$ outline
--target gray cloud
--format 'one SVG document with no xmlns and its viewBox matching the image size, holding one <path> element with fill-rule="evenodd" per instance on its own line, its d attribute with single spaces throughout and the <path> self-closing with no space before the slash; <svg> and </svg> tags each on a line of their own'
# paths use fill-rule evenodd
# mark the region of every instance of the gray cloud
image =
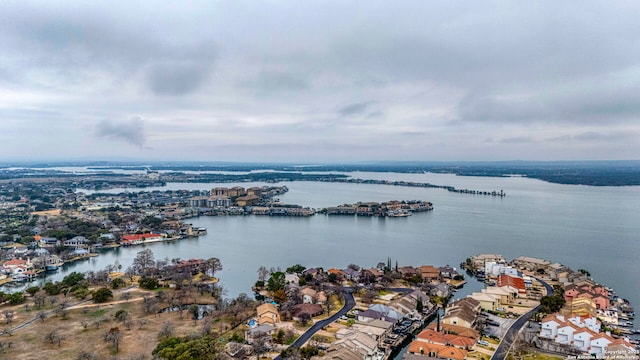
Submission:
<svg viewBox="0 0 640 360">
<path fill-rule="evenodd" d="M 187 154 L 184 143 L 221 144 L 249 149 L 241 153 L 249 160 L 255 148 L 246 146 L 269 139 L 273 145 L 293 139 L 318 146 L 300 149 L 296 156 L 319 156 L 322 145 L 350 144 L 354 147 L 378 144 L 367 152 L 372 158 L 394 156 L 403 159 L 492 159 L 533 156 L 530 149 L 543 142 L 549 145 L 543 156 L 550 158 L 590 156 L 640 158 L 640 148 L 632 134 L 640 134 L 640 49 L 637 45 L 639 3 L 584 1 L 580 5 L 544 0 L 540 3 L 398 1 L 300 3 L 286 0 L 280 5 L 242 0 L 224 3 L 203 1 L 157 3 L 145 0 L 133 3 L 70 0 L 51 4 L 26 1 L 3 3 L 0 31 L 0 153 L 13 154 L 16 143 L 28 141 L 16 136 L 45 122 L 56 128 L 67 147 L 58 149 L 63 157 L 75 147 L 86 148 L 78 131 L 82 122 L 101 125 L 90 131 L 102 137 L 142 145 L 134 154 L 129 147 L 114 149 L 101 141 L 90 149 L 96 154 L 159 157 L 160 145 L 169 154 L 200 155 L 197 150 Z M 128 138 L 112 119 L 128 119 L 132 113 L 143 116 L 145 129 L 153 129 L 153 137 Z M 260 154 L 276 160 L 293 153 L 269 146 Z M 436 154 L 419 134 L 424 133 L 430 143 L 443 142 Z M 178 126 L 172 119 L 184 119 L 189 126 Z M 30 142 L 46 143 L 47 137 L 34 138 Z"/>
<path fill-rule="evenodd" d="M 534 141 L 531 137 L 523 136 L 519 136 L 517 137 L 513 137 L 500 139 L 499 142 L 506 144 L 517 144 L 530 143 Z"/>
<path fill-rule="evenodd" d="M 149 86 L 154 93 L 160 95 L 183 95 L 188 94 L 199 88 L 206 80 L 209 75 L 210 66 L 189 61 L 169 61 L 162 63 L 157 63 L 152 65 L 148 73 Z"/>
<path fill-rule="evenodd" d="M 262 70 L 252 79 L 243 83 L 245 87 L 264 93 L 287 91 L 297 91 L 309 89 L 310 85 L 305 78 L 291 72 L 283 71 Z"/>
<path fill-rule="evenodd" d="M 589 132 L 581 133 L 574 136 L 573 135 L 573 139 L 581 141 L 604 141 L 611 142 L 623 140 L 636 138 L 638 134 L 631 132 L 633 133 L 625 132 L 595 132 L 591 131 Z"/>
<path fill-rule="evenodd" d="M 142 148 L 146 142 L 146 138 L 144 128 L 144 121 L 139 116 L 126 121 L 122 121 L 120 122 L 107 120 L 101 121 L 96 124 L 95 132 L 95 136 L 112 140 L 123 141 L 132 145 Z"/>
<path fill-rule="evenodd" d="M 357 103 L 353 103 L 345 106 L 339 109 L 338 109 L 337 113 L 340 115 L 345 116 L 349 116 L 358 115 L 363 113 L 367 111 L 371 104 L 371 102 L 361 102 Z"/>
</svg>

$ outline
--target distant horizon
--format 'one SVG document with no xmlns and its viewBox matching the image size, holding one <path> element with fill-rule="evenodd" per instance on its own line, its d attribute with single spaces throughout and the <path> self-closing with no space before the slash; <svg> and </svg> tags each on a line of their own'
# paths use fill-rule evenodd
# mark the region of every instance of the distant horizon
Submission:
<svg viewBox="0 0 640 360">
<path fill-rule="evenodd" d="M 284 160 L 262 161 L 240 161 L 218 160 L 161 160 L 139 159 L 81 159 L 77 160 L 69 159 L 35 159 L 31 160 L 0 160 L 0 166 L 4 166 L 7 164 L 29 164 L 33 165 L 58 164 L 73 164 L 85 166 L 141 166 L 147 164 L 157 164 L 168 165 L 172 164 L 215 165 L 272 165 L 305 166 L 309 167 L 316 166 L 339 165 L 359 165 L 412 164 L 416 165 L 443 164 L 550 164 L 574 163 L 576 164 L 583 163 L 638 163 L 640 166 L 640 159 L 609 159 L 561 160 L 382 160 L 338 161 L 290 161 Z"/>
</svg>

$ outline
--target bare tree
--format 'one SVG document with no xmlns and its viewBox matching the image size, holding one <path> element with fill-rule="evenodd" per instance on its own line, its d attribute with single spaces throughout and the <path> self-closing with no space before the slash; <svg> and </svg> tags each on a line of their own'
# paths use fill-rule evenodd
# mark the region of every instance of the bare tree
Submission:
<svg viewBox="0 0 640 360">
<path fill-rule="evenodd" d="M 40 311 L 36 316 L 39 320 L 40 319 L 43 323 L 46 318 L 47 317 L 45 312 L 44 311 Z"/>
<path fill-rule="evenodd" d="M 15 314 L 13 311 L 6 309 L 8 310 L 4 310 L 3 313 L 4 316 L 6 321 L 6 324 L 11 324 L 13 320 L 13 318 Z"/>
<path fill-rule="evenodd" d="M 137 320 L 138 328 L 138 329 L 142 329 L 147 323 L 148 322 L 147 319 L 143 318 Z"/>
<path fill-rule="evenodd" d="M 222 265 L 219 259 L 214 257 L 207 259 L 205 262 L 206 271 L 207 275 L 214 276 L 215 276 L 215 273 L 221 270 L 222 270 Z"/>
<path fill-rule="evenodd" d="M 67 307 L 68 309 L 69 305 L 68 301 L 65 300 L 60 303 L 58 312 L 62 317 L 62 319 L 66 319 L 68 314 Z"/>
<path fill-rule="evenodd" d="M 258 275 L 258 279 L 261 281 L 265 281 L 265 279 L 269 276 L 270 272 L 265 266 L 260 266 L 257 271 Z"/>
<path fill-rule="evenodd" d="M 134 272 L 141 275 L 145 276 L 150 274 L 150 272 L 155 266 L 154 254 L 150 249 L 146 249 L 137 253 L 137 254 L 133 261 L 132 266 Z"/>
<path fill-rule="evenodd" d="M 165 338 L 170 337 L 173 331 L 173 327 L 171 323 L 169 321 L 165 321 L 158 335 L 159 338 Z"/>
<path fill-rule="evenodd" d="M 57 330 L 55 330 L 48 333 L 45 338 L 48 341 L 52 344 L 57 344 L 57 345 L 59 348 L 63 339 L 63 338 L 59 333 L 58 335 Z"/>
<path fill-rule="evenodd" d="M 268 350 L 269 346 L 268 346 L 271 339 L 270 338 L 266 333 L 259 333 L 254 335 L 253 340 L 251 344 L 253 350 L 257 357 L 257 360 L 260 360 L 260 355 L 261 355 L 266 351 Z"/>
<path fill-rule="evenodd" d="M 202 326 L 202 332 L 203 336 L 209 335 L 211 334 L 212 326 L 212 318 L 209 316 L 208 316 L 204 318 Z"/>
<path fill-rule="evenodd" d="M 146 297 L 146 295 L 143 299 L 143 311 L 147 314 L 151 314 L 156 312 L 157 310 L 157 300 L 151 297 Z"/>
<path fill-rule="evenodd" d="M 116 353 L 119 351 L 119 345 L 121 341 L 122 337 L 122 333 L 118 327 L 114 327 L 107 331 L 105 335 L 105 341 L 108 342 L 112 343 L 115 349 Z"/>
</svg>

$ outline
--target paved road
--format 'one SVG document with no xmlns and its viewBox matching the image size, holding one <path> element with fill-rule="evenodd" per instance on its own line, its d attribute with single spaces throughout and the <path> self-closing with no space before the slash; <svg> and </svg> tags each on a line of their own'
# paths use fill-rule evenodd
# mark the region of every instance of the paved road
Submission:
<svg viewBox="0 0 640 360">
<path fill-rule="evenodd" d="M 506 332 L 502 340 L 491 359 L 492 360 L 504 360 L 510 349 L 514 340 L 517 338 L 517 335 L 520 330 L 526 323 L 531 316 L 539 309 L 541 305 L 539 305 L 534 308 L 517 319 Z M 554 292 L 553 288 L 548 284 L 540 279 L 536 278 L 547 290 L 547 296 L 552 296 Z"/>
<path fill-rule="evenodd" d="M 290 347 L 300 347 L 311 338 L 314 334 L 320 330 L 325 326 L 335 321 L 340 317 L 348 313 L 355 305 L 355 300 L 351 291 L 351 289 L 345 289 L 343 290 L 345 301 L 344 306 L 336 313 L 330 317 L 326 319 L 317 322 L 313 325 L 292 344 L 291 343 Z M 281 360 L 280 354 L 274 360 Z"/>
</svg>

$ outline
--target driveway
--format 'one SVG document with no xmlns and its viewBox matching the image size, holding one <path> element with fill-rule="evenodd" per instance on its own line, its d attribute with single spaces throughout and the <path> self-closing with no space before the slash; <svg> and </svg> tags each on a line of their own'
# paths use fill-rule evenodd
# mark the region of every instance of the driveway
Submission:
<svg viewBox="0 0 640 360">
<path fill-rule="evenodd" d="M 336 313 L 327 319 L 321 320 L 315 323 L 290 346 L 291 347 L 300 347 L 310 339 L 313 335 L 324 327 L 332 323 L 342 316 L 348 313 L 355 305 L 355 300 L 351 291 L 351 289 L 345 289 L 343 290 L 345 301 L 344 306 Z M 279 355 L 274 359 L 281 360 L 281 356 Z"/>
</svg>

